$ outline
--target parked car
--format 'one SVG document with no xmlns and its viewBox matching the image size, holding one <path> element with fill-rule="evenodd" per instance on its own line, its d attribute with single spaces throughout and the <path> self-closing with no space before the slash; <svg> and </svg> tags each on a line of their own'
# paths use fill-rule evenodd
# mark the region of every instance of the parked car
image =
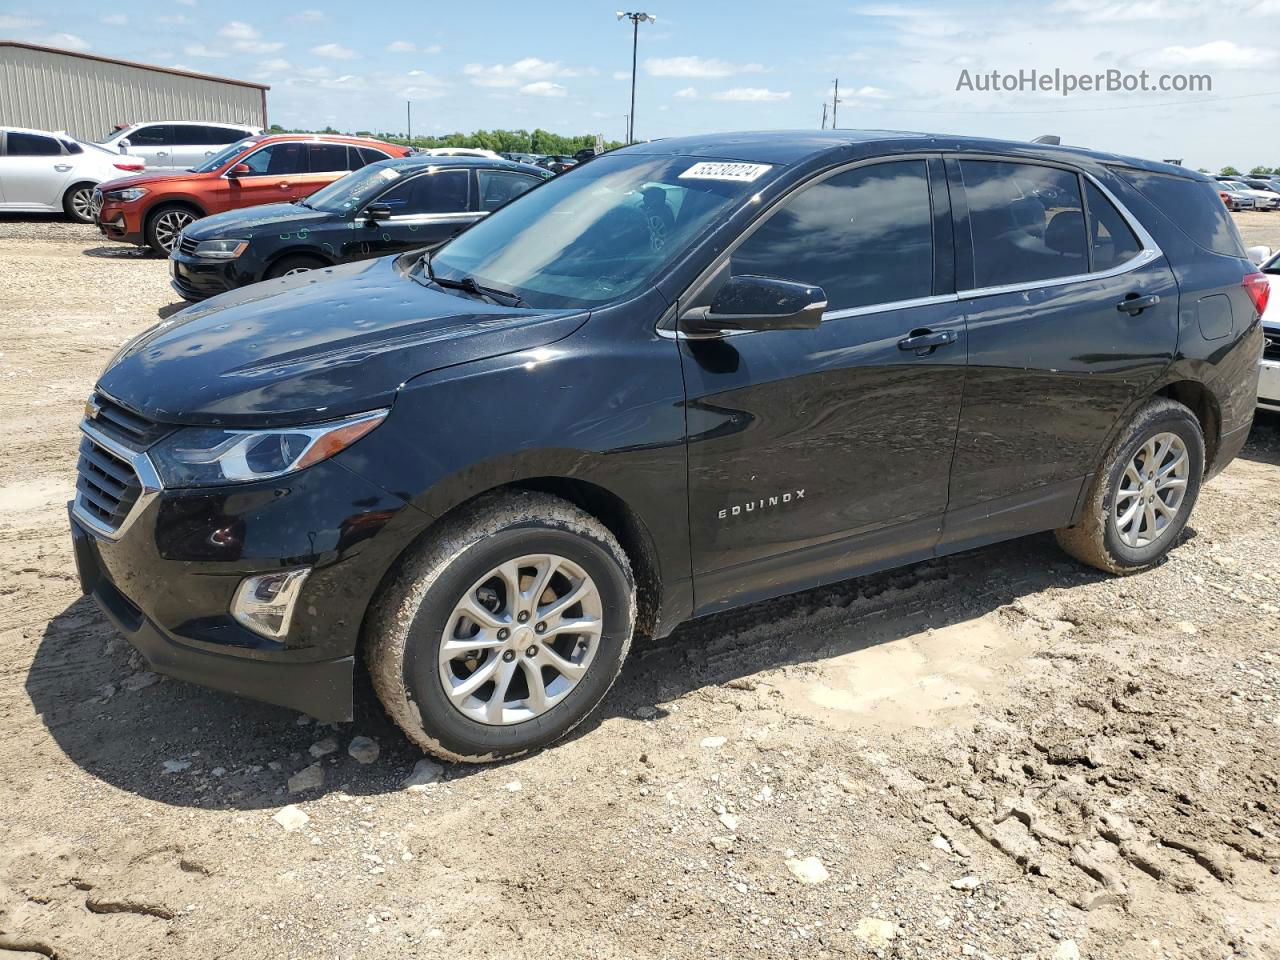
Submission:
<svg viewBox="0 0 1280 960">
<path fill-rule="evenodd" d="M 1266 302 L 1262 317 L 1263 332 L 1265 339 L 1261 361 L 1257 396 L 1259 408 L 1280 412 L 1280 293 L 1276 290 L 1280 285 L 1280 251 L 1273 252 L 1266 248 L 1259 248 L 1262 261 L 1261 270 L 1270 288 L 1270 299 Z"/>
<path fill-rule="evenodd" d="M 1233 181 L 1220 180 L 1215 185 L 1221 197 L 1222 192 L 1228 193 L 1230 197 L 1230 207 L 1233 211 L 1252 210 L 1257 207 L 1258 201 L 1254 196 L 1252 191 L 1247 190 L 1243 185 Z"/>
<path fill-rule="evenodd" d="M 1227 181 L 1219 181 L 1219 186 L 1231 190 L 1238 195 L 1250 198 L 1254 201 L 1254 209 L 1261 211 L 1270 211 L 1280 207 L 1280 194 L 1267 190 L 1257 190 L 1238 180 L 1229 180 Z"/>
<path fill-rule="evenodd" d="M 131 155 L 124 156 L 78 141 L 65 132 L 59 133 L 24 128 L 0 126 L 0 212 L 61 212 L 78 223 L 93 223 L 92 194 L 98 183 L 120 177 L 123 173 L 136 173 L 145 170 L 144 160 Z"/>
<path fill-rule="evenodd" d="M 1049 145 L 842 130 L 697 136 L 623 148 L 546 182 L 435 250 L 338 265 L 322 283 L 306 273 L 227 293 L 178 313 L 126 345 L 103 372 L 87 405 L 71 524 L 82 585 L 155 670 L 339 721 L 351 718 L 355 657 L 363 657 L 386 709 L 416 744 L 443 757 L 487 762 L 551 744 L 584 719 L 616 679 L 634 633 L 662 638 L 683 620 L 876 570 L 1050 529 L 1075 558 L 1114 574 L 1149 569 L 1178 544 L 1202 485 L 1240 452 L 1252 423 L 1267 288 L 1207 179 L 1182 168 Z"/>
<path fill-rule="evenodd" d="M 546 155 L 537 161 L 537 165 L 549 170 L 556 175 L 565 172 L 575 166 L 577 162 L 572 157 L 565 155 Z"/>
<path fill-rule="evenodd" d="M 413 156 L 369 165 L 292 204 L 274 204 L 213 215 L 186 227 L 170 256 L 171 284 L 186 299 L 197 300 L 254 282 L 407 250 L 435 247 L 510 200 L 552 176 L 548 171 L 532 166 L 482 158 Z"/>
<path fill-rule="evenodd" d="M 1237 208 L 1231 192 L 1223 189 L 1219 188 L 1217 192 L 1221 201 L 1228 210 L 1236 210 Z"/>
<path fill-rule="evenodd" d="M 1268 178 L 1241 177 L 1236 180 L 1248 189 L 1259 191 L 1266 193 L 1280 195 L 1280 181 L 1276 181 Z"/>
<path fill-rule="evenodd" d="M 496 151 L 480 148 L 454 147 L 441 147 L 439 148 L 432 148 L 421 151 L 424 155 L 436 157 L 476 157 L 496 160 L 503 159 Z"/>
<path fill-rule="evenodd" d="M 260 127 L 220 122 L 161 121 L 119 125 L 99 144 L 111 150 L 143 157 L 149 170 L 186 170 L 204 163 L 228 145 L 263 132 Z"/>
<path fill-rule="evenodd" d="M 506 159 L 521 163 L 535 165 L 542 155 L 529 153 L 515 152 L 505 152 L 500 155 Z"/>
<path fill-rule="evenodd" d="M 338 136 L 289 134 L 247 138 L 229 146 L 185 174 L 151 174 L 102 183 L 93 197 L 99 208 L 96 221 L 107 239 L 139 245 L 145 244 L 167 257 L 183 229 L 203 216 L 240 208 L 304 198 L 349 172 L 378 161 L 407 155 L 408 148 L 375 140 Z"/>
</svg>

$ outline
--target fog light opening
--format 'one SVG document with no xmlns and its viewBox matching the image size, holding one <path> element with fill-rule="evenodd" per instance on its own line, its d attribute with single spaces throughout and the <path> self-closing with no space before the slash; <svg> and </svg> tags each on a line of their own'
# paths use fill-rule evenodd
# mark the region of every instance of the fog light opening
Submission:
<svg viewBox="0 0 1280 960">
<path fill-rule="evenodd" d="M 236 621 L 250 630 L 268 639 L 279 640 L 286 636 L 290 627 L 294 607 L 310 568 L 301 568 L 247 577 L 240 583 L 232 600 L 231 613 Z"/>
</svg>

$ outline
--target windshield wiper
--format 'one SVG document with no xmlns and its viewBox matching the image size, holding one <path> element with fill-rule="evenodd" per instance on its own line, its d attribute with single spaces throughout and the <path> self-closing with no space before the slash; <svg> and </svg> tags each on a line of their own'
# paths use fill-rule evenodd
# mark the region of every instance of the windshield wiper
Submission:
<svg viewBox="0 0 1280 960">
<path fill-rule="evenodd" d="M 481 285 L 472 276 L 466 276 L 456 279 L 438 277 L 434 272 L 431 253 L 426 253 L 421 259 L 430 281 L 443 288 L 458 289 L 497 305 L 521 306 L 525 303 L 522 298 L 515 293 Z M 504 298 L 508 301 L 504 304 L 498 297 Z"/>
</svg>

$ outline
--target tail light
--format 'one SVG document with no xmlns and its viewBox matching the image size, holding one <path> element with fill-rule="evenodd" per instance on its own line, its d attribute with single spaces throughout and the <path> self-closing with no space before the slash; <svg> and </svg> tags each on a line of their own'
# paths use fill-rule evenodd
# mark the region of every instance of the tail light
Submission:
<svg viewBox="0 0 1280 960">
<path fill-rule="evenodd" d="M 1261 273 L 1253 273 L 1243 277 L 1243 285 L 1260 317 L 1265 311 L 1269 300 L 1270 286 L 1267 276 Z"/>
<path fill-rule="evenodd" d="M 128 163 L 114 163 L 113 166 L 117 169 L 128 172 L 142 172 L 146 169 L 144 164 Z"/>
</svg>

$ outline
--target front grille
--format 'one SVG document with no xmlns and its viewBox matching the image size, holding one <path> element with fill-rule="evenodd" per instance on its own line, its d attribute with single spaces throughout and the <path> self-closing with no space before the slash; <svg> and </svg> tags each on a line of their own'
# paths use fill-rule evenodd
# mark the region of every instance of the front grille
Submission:
<svg viewBox="0 0 1280 960">
<path fill-rule="evenodd" d="M 189 238 L 183 233 L 179 237 L 178 250 L 183 254 L 189 256 L 193 256 L 198 245 L 198 241 Z"/>
<path fill-rule="evenodd" d="M 1263 356 L 1265 360 L 1280 362 L 1280 331 L 1272 332 L 1268 331 L 1266 335 Z"/>
<path fill-rule="evenodd" d="M 90 411 L 96 408 L 97 413 L 92 416 L 92 421 L 95 426 L 110 436 L 138 449 L 143 449 L 162 437 L 171 430 L 168 426 L 156 423 L 132 411 L 106 396 L 99 393 L 92 396 L 87 406 Z"/>
<path fill-rule="evenodd" d="M 86 435 L 81 440 L 77 470 L 76 507 L 108 530 L 114 532 L 121 526 L 136 502 L 142 490 L 142 484 L 130 463 Z"/>
</svg>

